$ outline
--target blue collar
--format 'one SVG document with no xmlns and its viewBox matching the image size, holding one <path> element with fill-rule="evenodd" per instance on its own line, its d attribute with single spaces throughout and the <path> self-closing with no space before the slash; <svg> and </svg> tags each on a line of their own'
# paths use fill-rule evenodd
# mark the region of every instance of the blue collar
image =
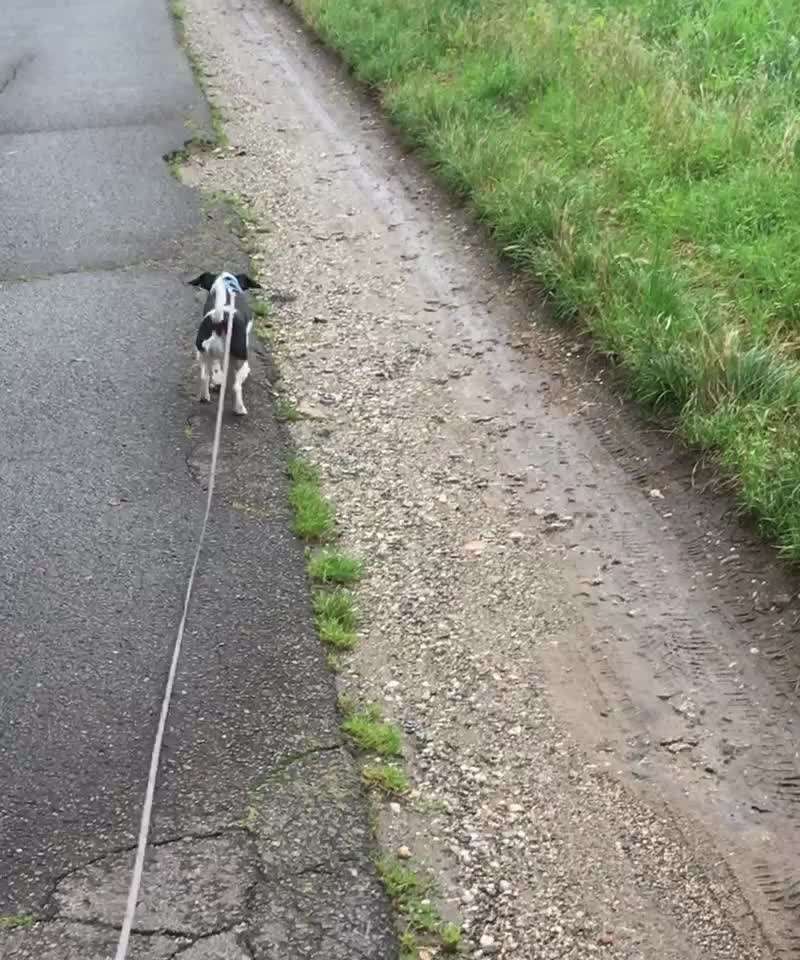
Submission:
<svg viewBox="0 0 800 960">
<path fill-rule="evenodd" d="M 230 292 L 242 294 L 243 291 L 239 282 L 235 276 L 227 273 L 223 274 L 223 280 L 226 290 L 230 291 Z"/>
</svg>

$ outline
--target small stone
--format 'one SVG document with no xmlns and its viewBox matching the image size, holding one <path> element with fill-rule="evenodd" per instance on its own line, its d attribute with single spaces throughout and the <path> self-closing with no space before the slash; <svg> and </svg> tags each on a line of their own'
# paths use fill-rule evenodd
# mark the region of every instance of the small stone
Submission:
<svg viewBox="0 0 800 960">
<path fill-rule="evenodd" d="M 497 948 L 494 938 L 490 935 L 485 933 L 480 937 L 479 944 L 483 951 L 488 954 L 496 952 Z"/>
<path fill-rule="evenodd" d="M 476 540 L 465 543 L 463 548 L 466 552 L 479 555 L 483 552 L 485 546 L 484 542 Z"/>
<path fill-rule="evenodd" d="M 390 809 L 394 815 L 399 815 L 401 812 L 401 807 L 399 803 L 395 802 L 390 802 Z"/>
<path fill-rule="evenodd" d="M 648 497 L 654 500 L 664 500 L 664 495 L 658 488 L 654 488 L 649 491 Z"/>
<path fill-rule="evenodd" d="M 524 534 L 520 531 L 514 531 L 510 533 L 510 539 L 513 543 L 517 543 L 521 542 L 524 538 Z"/>
<path fill-rule="evenodd" d="M 411 858 L 412 854 L 410 848 L 404 845 L 398 848 L 397 852 L 397 856 L 401 859 L 407 860 Z"/>
</svg>

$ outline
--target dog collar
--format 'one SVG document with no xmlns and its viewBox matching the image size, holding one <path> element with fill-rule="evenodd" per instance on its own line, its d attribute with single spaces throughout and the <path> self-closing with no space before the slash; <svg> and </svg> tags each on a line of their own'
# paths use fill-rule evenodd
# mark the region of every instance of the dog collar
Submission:
<svg viewBox="0 0 800 960">
<path fill-rule="evenodd" d="M 222 279 L 227 290 L 234 293 L 244 293 L 239 282 L 235 276 L 230 274 L 224 274 Z"/>
</svg>

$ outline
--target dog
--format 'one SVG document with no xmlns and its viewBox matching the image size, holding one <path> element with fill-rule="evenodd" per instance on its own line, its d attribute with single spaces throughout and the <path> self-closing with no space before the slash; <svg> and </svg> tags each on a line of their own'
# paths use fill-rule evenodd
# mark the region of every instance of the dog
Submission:
<svg viewBox="0 0 800 960">
<path fill-rule="evenodd" d="M 230 350 L 230 368 L 233 372 L 234 415 L 246 415 L 247 411 L 242 398 L 242 387 L 250 372 L 248 360 L 249 340 L 253 321 L 246 290 L 263 288 L 246 274 L 234 274 L 223 272 L 217 275 L 205 272 L 188 283 L 208 291 L 203 311 L 203 318 L 197 333 L 195 344 L 200 365 L 201 387 L 200 402 L 210 402 L 210 385 L 217 389 L 221 384 L 221 374 L 228 324 L 232 323 Z"/>
</svg>

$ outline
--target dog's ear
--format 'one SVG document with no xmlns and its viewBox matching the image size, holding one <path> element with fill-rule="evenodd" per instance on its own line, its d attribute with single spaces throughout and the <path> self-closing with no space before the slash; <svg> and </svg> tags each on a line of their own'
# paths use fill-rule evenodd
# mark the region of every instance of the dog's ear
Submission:
<svg viewBox="0 0 800 960">
<path fill-rule="evenodd" d="M 210 291 L 216 278 L 212 273 L 205 272 L 189 282 L 189 285 L 200 287 L 208 291 Z"/>
<path fill-rule="evenodd" d="M 236 278 L 242 290 L 245 291 L 249 289 L 262 289 L 261 285 L 256 281 L 255 281 L 245 274 L 237 274 Z"/>
</svg>

